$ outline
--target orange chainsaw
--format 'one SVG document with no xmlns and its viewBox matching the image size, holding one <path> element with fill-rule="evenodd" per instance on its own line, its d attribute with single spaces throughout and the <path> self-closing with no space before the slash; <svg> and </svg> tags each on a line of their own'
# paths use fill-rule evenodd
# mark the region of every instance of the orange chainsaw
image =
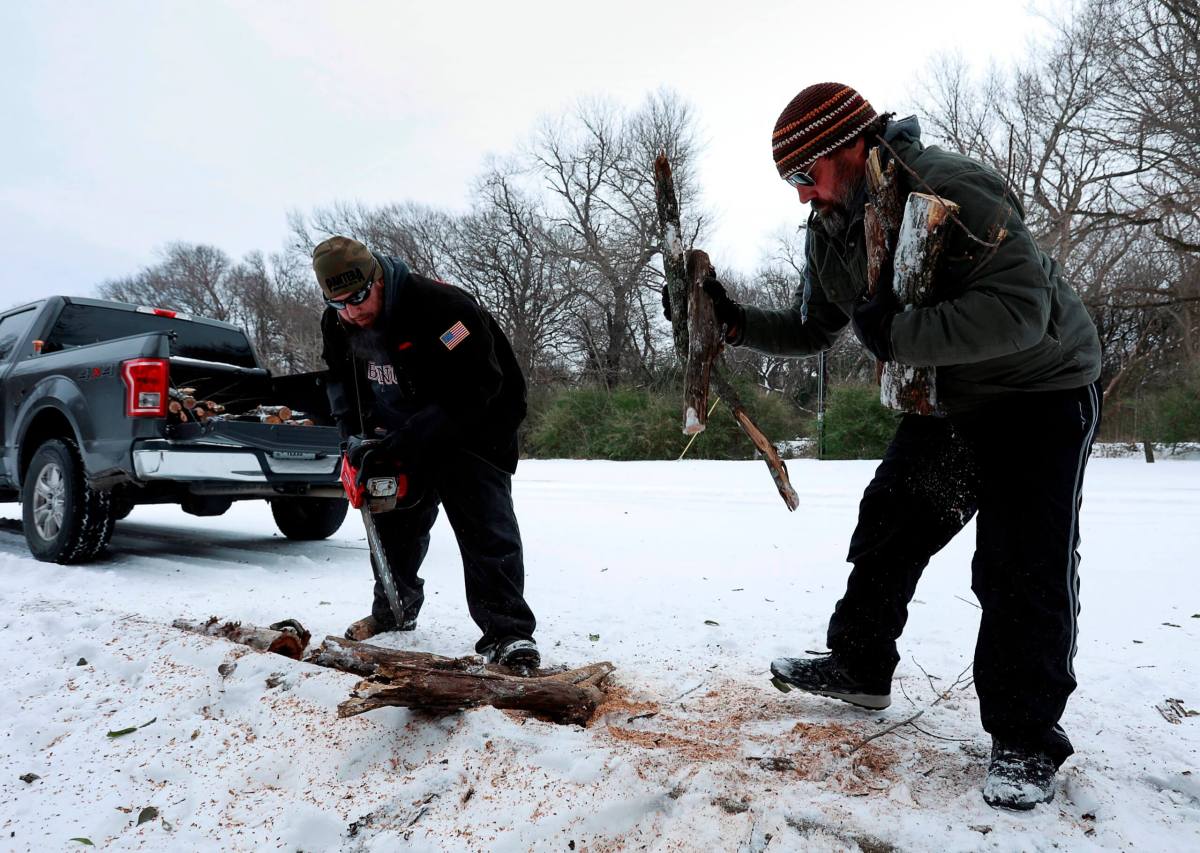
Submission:
<svg viewBox="0 0 1200 853">
<path fill-rule="evenodd" d="M 407 495 L 409 487 L 407 475 L 396 470 L 394 460 L 374 459 L 376 447 L 368 446 L 360 457 L 360 467 L 356 469 L 351 463 L 348 452 L 343 453 L 340 480 L 351 506 L 361 512 L 376 575 L 384 591 L 397 625 L 405 622 L 404 607 L 395 585 L 388 559 L 373 518 L 374 514 L 395 509 L 397 502 Z M 377 439 L 365 439 L 358 445 L 378 445 Z"/>
</svg>

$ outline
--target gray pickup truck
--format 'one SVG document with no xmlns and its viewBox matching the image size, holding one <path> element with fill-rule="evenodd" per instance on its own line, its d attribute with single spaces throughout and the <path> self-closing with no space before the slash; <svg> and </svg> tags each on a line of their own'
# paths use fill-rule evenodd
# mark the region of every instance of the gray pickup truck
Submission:
<svg viewBox="0 0 1200 853">
<path fill-rule="evenodd" d="M 222 515 L 238 499 L 267 499 L 280 532 L 292 539 L 322 539 L 339 529 L 348 508 L 340 484 L 340 435 L 331 422 L 321 372 L 276 377 L 261 366 L 245 333 L 235 326 L 166 310 L 91 299 L 55 296 L 0 313 L 0 441 L 0 501 L 21 501 L 24 535 L 36 559 L 69 564 L 91 560 L 108 545 L 115 523 L 138 504 L 175 503 L 196 516 Z M 234 413 L 265 403 L 283 404 L 305 413 L 314 426 L 221 419 L 180 423 L 168 416 L 170 390 L 188 386 Z"/>
</svg>

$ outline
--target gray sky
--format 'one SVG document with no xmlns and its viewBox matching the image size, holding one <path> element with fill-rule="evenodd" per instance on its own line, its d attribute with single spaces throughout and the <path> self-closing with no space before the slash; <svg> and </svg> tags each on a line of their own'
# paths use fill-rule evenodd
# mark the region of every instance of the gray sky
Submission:
<svg viewBox="0 0 1200 853">
<path fill-rule="evenodd" d="M 707 203 L 720 217 L 707 246 L 717 264 L 751 270 L 779 228 L 800 224 L 806 212 L 774 171 L 768 142 L 776 116 L 800 87 L 827 79 L 855 85 L 879 110 L 903 111 L 912 104 L 918 79 L 936 50 L 960 51 L 976 68 L 1017 59 L 1046 26 L 1017 4 L 981 0 L 928 0 L 921 4 L 850 3 L 611 0 L 602 3 L 302 2 L 77 2 L 12 0 L 1 5 L 0 112 L 6 119 L 0 147 L 0 307 L 53 293 L 90 294 L 102 280 L 134 272 L 172 239 L 215 244 L 236 258 L 250 250 L 277 251 L 284 242 L 287 212 L 343 200 L 378 204 L 406 199 L 452 209 L 464 208 L 470 184 L 489 154 L 506 154 L 528 136 L 540 116 L 564 112 L 581 96 L 607 96 L 632 107 L 658 86 L 672 87 L 693 104 L 708 144 L 699 171 Z"/>
</svg>

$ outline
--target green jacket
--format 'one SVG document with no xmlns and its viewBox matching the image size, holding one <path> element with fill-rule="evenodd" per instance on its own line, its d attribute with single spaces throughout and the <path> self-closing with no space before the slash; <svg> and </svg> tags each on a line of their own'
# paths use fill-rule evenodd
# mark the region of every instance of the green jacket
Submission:
<svg viewBox="0 0 1200 853">
<path fill-rule="evenodd" d="M 891 329 L 891 342 L 897 363 L 934 368 L 940 408 L 951 414 L 971 410 L 1003 393 L 1079 388 L 1096 380 L 1100 372 L 1100 348 L 1096 328 L 1071 285 L 1063 279 L 1059 265 L 1039 249 L 1023 222 L 1024 209 L 996 171 L 962 155 L 921 144 L 918 121 L 912 117 L 889 124 L 884 138 L 928 188 L 900 167 L 901 192 L 932 191 L 960 205 L 959 218 L 973 233 L 986 241 L 998 220 L 1008 232 L 995 251 L 969 240 L 961 227 L 951 222 L 933 288 L 933 303 L 896 314 Z M 844 234 L 828 234 L 816 213 L 808 220 L 805 279 L 788 308 L 770 311 L 748 306 L 736 344 L 779 355 L 808 356 L 830 347 L 848 324 L 855 305 L 866 296 L 866 252 L 861 206 Z"/>
</svg>

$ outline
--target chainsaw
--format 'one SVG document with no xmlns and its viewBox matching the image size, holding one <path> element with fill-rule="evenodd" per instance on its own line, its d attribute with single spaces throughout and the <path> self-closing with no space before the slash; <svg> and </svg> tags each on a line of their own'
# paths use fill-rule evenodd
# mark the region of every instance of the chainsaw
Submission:
<svg viewBox="0 0 1200 853">
<path fill-rule="evenodd" d="M 375 447 L 368 447 L 361 457 L 360 468 L 356 468 L 351 464 L 348 452 L 343 453 L 340 480 L 351 506 L 361 512 L 376 575 L 384 591 L 397 625 L 404 624 L 405 610 L 395 585 L 388 559 L 373 518 L 374 514 L 393 510 L 409 492 L 408 476 L 397 470 L 394 461 L 389 458 L 376 460 Z M 377 440 L 365 439 L 362 444 L 371 445 L 378 444 Z"/>
</svg>

